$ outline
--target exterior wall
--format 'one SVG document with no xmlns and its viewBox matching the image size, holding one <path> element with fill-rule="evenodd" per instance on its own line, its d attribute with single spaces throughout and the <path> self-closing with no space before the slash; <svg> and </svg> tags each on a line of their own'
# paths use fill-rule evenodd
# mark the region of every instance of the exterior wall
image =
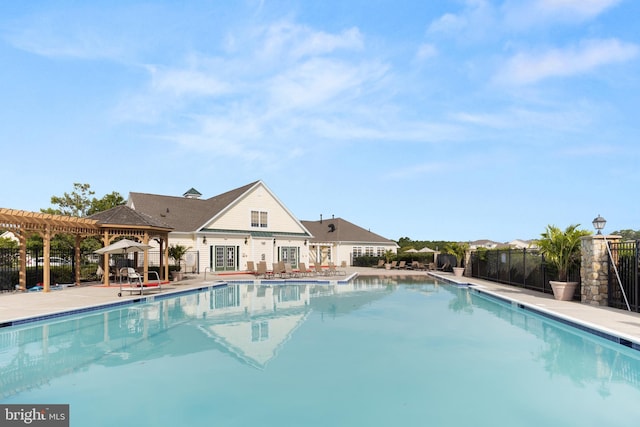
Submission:
<svg viewBox="0 0 640 427">
<path fill-rule="evenodd" d="M 582 257 L 580 274 L 581 278 L 581 303 L 599 306 L 607 306 L 608 302 L 608 253 L 605 241 L 605 236 L 600 235 L 582 237 L 581 244 Z M 606 236 L 606 240 L 610 242 L 617 242 L 621 240 L 621 236 Z"/>
<path fill-rule="evenodd" d="M 249 230 L 279 232 L 290 232 L 301 233 L 305 231 L 299 224 L 273 196 L 262 186 L 258 186 L 237 203 L 220 217 L 205 226 L 205 228 L 211 228 L 235 230 Z M 267 211 L 267 227 L 263 228 L 251 227 L 251 211 Z"/>
<path fill-rule="evenodd" d="M 205 245 L 202 241 L 203 233 L 200 233 L 196 239 L 194 234 L 188 238 L 171 239 L 171 244 L 179 243 L 199 251 L 199 264 L 201 272 L 208 268 L 207 272 L 215 269 L 215 246 L 232 246 L 239 249 L 237 264 L 240 271 L 247 271 L 247 262 L 252 261 L 256 263 L 264 260 L 269 268 L 279 260 L 279 253 L 282 247 L 297 248 L 298 262 L 304 262 L 308 264 L 308 247 L 304 242 L 309 238 L 276 238 L 274 243 L 274 237 L 252 237 L 249 231 L 279 232 L 296 234 L 307 232 L 300 224 L 274 196 L 263 185 L 259 185 L 234 203 L 232 207 L 214 220 L 204 226 L 204 228 L 227 230 L 236 230 L 242 234 L 230 233 L 226 235 L 205 233 L 207 241 Z M 267 212 L 267 227 L 251 227 L 251 211 Z"/>
</svg>

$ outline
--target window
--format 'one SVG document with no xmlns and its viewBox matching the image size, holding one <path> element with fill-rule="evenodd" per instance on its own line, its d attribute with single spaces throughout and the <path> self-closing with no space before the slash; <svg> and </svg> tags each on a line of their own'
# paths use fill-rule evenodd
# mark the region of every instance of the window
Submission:
<svg viewBox="0 0 640 427">
<path fill-rule="evenodd" d="M 365 255 L 370 257 L 374 255 L 374 248 L 372 247 L 365 247 Z"/>
<path fill-rule="evenodd" d="M 362 255 L 362 247 L 353 247 L 352 252 L 353 250 L 353 256 L 354 258 L 363 256 Z"/>
<path fill-rule="evenodd" d="M 268 215 L 266 211 L 251 211 L 251 227 L 255 227 L 266 228 L 268 223 L 267 218 L 268 220 Z"/>
<path fill-rule="evenodd" d="M 385 251 L 383 247 L 377 247 L 377 256 L 379 257 L 383 257 Z"/>
</svg>

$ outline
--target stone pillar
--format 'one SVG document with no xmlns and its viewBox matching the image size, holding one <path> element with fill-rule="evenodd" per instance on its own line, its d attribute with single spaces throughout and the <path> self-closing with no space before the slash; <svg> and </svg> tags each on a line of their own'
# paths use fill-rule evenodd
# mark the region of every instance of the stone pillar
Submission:
<svg viewBox="0 0 640 427">
<path fill-rule="evenodd" d="M 605 242 L 605 236 L 601 235 L 586 236 L 581 238 L 581 251 L 582 255 L 580 272 L 581 282 L 581 303 L 599 306 L 607 306 L 608 302 L 608 252 Z M 606 237 L 606 242 L 617 242 L 621 240 L 621 236 L 610 235 Z"/>
</svg>

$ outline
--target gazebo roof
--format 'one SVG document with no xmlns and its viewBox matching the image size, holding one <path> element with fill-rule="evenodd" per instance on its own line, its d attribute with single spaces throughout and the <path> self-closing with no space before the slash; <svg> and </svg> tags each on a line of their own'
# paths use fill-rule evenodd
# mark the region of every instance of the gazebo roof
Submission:
<svg viewBox="0 0 640 427">
<path fill-rule="evenodd" d="M 108 227 L 120 226 L 142 228 L 148 228 L 168 230 L 172 230 L 171 226 L 146 214 L 136 211 L 125 205 L 120 205 L 105 211 L 100 212 L 90 216 L 89 218 L 98 221 L 101 226 L 110 226 Z"/>
</svg>

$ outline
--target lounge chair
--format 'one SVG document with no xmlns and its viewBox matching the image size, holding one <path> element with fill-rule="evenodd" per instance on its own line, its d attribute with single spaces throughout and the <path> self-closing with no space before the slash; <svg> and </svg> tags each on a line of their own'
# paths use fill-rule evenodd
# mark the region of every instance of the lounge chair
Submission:
<svg viewBox="0 0 640 427">
<path fill-rule="evenodd" d="M 265 261 L 259 261 L 257 267 L 257 272 L 256 277 L 268 278 L 273 274 L 267 270 L 267 265 Z"/>
<path fill-rule="evenodd" d="M 247 261 L 247 271 L 252 274 L 257 276 L 258 274 L 258 272 L 253 261 Z"/>
<path fill-rule="evenodd" d="M 346 273 L 345 271 L 337 270 L 337 269 L 334 263 L 330 262 L 328 266 L 328 271 L 330 275 L 346 275 Z"/>
<path fill-rule="evenodd" d="M 316 263 L 314 266 L 315 271 L 317 275 L 320 275 L 325 276 L 329 274 L 325 271 L 324 270 L 321 265 Z"/>
<path fill-rule="evenodd" d="M 307 268 L 305 263 L 301 262 L 300 264 L 299 262 L 299 274 L 302 276 L 308 276 L 312 274 L 313 272 L 313 271 Z"/>
<path fill-rule="evenodd" d="M 390 267 L 391 269 L 395 269 L 398 263 L 398 261 L 395 261 L 395 260 L 391 262 Z"/>
<path fill-rule="evenodd" d="M 406 261 L 402 260 L 395 266 L 392 268 L 399 269 L 405 269 L 406 265 Z"/>
<path fill-rule="evenodd" d="M 299 277 L 299 273 L 295 272 L 292 268 L 290 263 L 286 262 L 283 262 L 282 264 L 284 272 L 284 275 L 289 278 L 295 277 Z"/>
<path fill-rule="evenodd" d="M 450 263 L 449 262 L 445 262 L 442 266 L 436 269 L 444 272 L 448 272 L 452 271 L 452 268 Z"/>
<path fill-rule="evenodd" d="M 374 267 L 377 268 L 384 268 L 385 261 L 384 259 L 380 259 L 379 261 L 378 259 L 378 264 Z"/>
</svg>

